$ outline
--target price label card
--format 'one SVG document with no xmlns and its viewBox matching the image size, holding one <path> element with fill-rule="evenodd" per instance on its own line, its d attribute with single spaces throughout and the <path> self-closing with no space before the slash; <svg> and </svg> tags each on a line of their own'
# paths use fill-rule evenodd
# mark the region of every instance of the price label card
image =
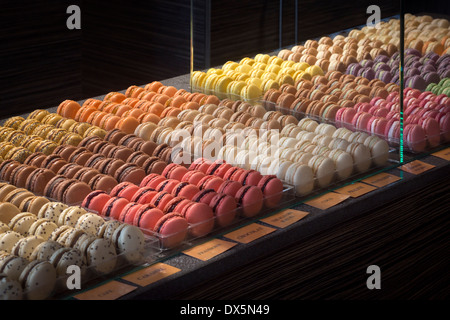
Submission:
<svg viewBox="0 0 450 320">
<path fill-rule="evenodd" d="M 432 155 L 443 159 L 446 160 L 450 161 L 450 148 L 446 148 L 446 149 L 441 150 L 432 154 Z"/>
<path fill-rule="evenodd" d="M 224 235 L 225 237 L 238 242 L 243 243 L 248 243 L 260 238 L 277 230 L 257 223 L 253 223 L 237 230 Z"/>
<path fill-rule="evenodd" d="M 304 202 L 308 205 L 315 207 L 319 209 L 325 210 L 334 206 L 342 202 L 350 197 L 349 195 L 341 194 L 333 192 L 330 192 L 325 194 L 311 200 Z"/>
<path fill-rule="evenodd" d="M 155 264 L 125 276 L 121 279 L 123 279 L 141 286 L 146 286 L 160 280 L 165 278 L 182 270 L 175 267 L 162 263 L 157 263 Z"/>
<path fill-rule="evenodd" d="M 417 175 L 422 173 L 435 167 L 436 166 L 420 161 L 421 160 L 416 160 L 401 166 L 400 167 L 401 170 L 408 172 L 412 174 Z"/>
<path fill-rule="evenodd" d="M 87 291 L 81 293 L 73 296 L 79 300 L 114 300 L 119 298 L 124 295 L 129 293 L 138 288 L 137 287 L 117 281 L 113 280 L 104 284 Z"/>
<path fill-rule="evenodd" d="M 300 220 L 310 213 L 307 212 L 298 210 L 290 209 L 286 209 L 276 214 L 266 218 L 260 220 L 266 223 L 280 228 L 284 228 Z"/>
<path fill-rule="evenodd" d="M 370 184 L 380 188 L 390 184 L 399 180 L 401 180 L 401 177 L 386 173 L 380 173 L 378 174 L 373 176 L 362 180 L 362 182 Z"/>
<path fill-rule="evenodd" d="M 358 197 L 374 190 L 378 188 L 375 187 L 364 183 L 357 182 L 352 184 L 351 184 L 336 190 L 334 191 L 336 192 L 347 195 L 354 198 Z"/>
<path fill-rule="evenodd" d="M 237 243 L 222 240 L 218 239 L 214 239 L 212 240 L 196 246 L 190 249 L 183 251 L 183 253 L 204 261 L 208 260 L 222 253 L 235 246 Z"/>
</svg>

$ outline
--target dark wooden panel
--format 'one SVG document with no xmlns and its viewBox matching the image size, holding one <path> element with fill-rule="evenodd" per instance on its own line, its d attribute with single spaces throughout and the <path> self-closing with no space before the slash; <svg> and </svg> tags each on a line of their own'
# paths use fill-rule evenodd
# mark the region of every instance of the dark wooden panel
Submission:
<svg viewBox="0 0 450 320">
<path fill-rule="evenodd" d="M 30 109 L 51 107 L 60 101 L 62 97 L 77 99 L 81 97 L 81 30 L 69 30 L 66 26 L 66 21 L 69 16 L 66 12 L 67 7 L 72 4 L 79 5 L 81 1 L 52 0 L 42 1 L 27 1 L 2 1 L 0 16 L 2 23 L 0 34 L 0 116 L 24 113 Z"/>
<path fill-rule="evenodd" d="M 190 1 L 137 1 L 129 2 L 117 1 L 85 1 L 83 5 L 83 13 L 86 21 L 83 27 L 83 95 L 88 96 L 93 96 L 114 90 L 121 90 L 133 84 L 140 85 L 156 80 L 160 80 L 183 74 L 189 73 L 190 49 Z"/>
</svg>

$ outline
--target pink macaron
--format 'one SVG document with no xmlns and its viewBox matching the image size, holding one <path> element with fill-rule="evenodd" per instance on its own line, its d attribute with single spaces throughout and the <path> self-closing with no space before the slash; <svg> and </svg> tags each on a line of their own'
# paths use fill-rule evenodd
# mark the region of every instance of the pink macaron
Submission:
<svg viewBox="0 0 450 320">
<path fill-rule="evenodd" d="M 166 178 L 159 174 L 155 173 L 150 173 L 152 174 L 147 175 L 141 182 L 139 186 L 141 187 L 148 186 L 146 187 L 151 187 L 154 189 L 162 182 L 166 180 Z"/>
<path fill-rule="evenodd" d="M 184 207 L 181 213 L 189 223 L 189 234 L 194 237 L 201 237 L 206 235 L 210 233 L 213 229 L 215 221 L 214 220 L 214 215 L 213 211 L 211 207 L 203 203 L 199 202 L 191 202 L 190 204 Z"/>
<path fill-rule="evenodd" d="M 260 187 L 248 185 L 243 187 L 236 193 L 236 200 L 238 205 L 241 210 L 243 217 L 252 217 L 258 214 L 261 210 L 263 206 L 264 197 Z"/>
<path fill-rule="evenodd" d="M 217 193 L 217 191 L 223 182 L 225 180 L 221 178 L 216 176 L 210 175 L 208 175 L 201 179 L 197 185 L 198 186 L 200 190 L 207 189 L 212 189 L 216 191 Z"/>
<path fill-rule="evenodd" d="M 388 120 L 384 118 L 380 117 L 373 116 L 368 122 L 367 127 L 367 132 L 371 134 L 379 136 L 380 138 L 384 138 L 385 129 L 388 122 Z"/>
<path fill-rule="evenodd" d="M 223 227 L 231 224 L 237 215 L 237 206 L 236 199 L 232 196 L 221 193 L 217 193 L 212 199 L 210 205 L 214 213 L 215 220 L 216 226 Z"/>
<path fill-rule="evenodd" d="M 181 181 L 184 175 L 188 172 L 187 168 L 178 164 L 172 163 L 171 163 L 163 170 L 162 175 L 163 176 L 169 179 L 174 179 L 180 181 Z"/>
<path fill-rule="evenodd" d="M 155 225 L 154 230 L 160 242 L 160 247 L 166 249 L 171 249 L 176 247 L 182 244 L 186 237 L 188 233 L 189 225 L 186 219 L 182 215 L 181 213 L 172 212 L 164 215 L 159 219 Z"/>
<path fill-rule="evenodd" d="M 115 196 L 120 197 L 126 198 L 130 202 L 134 195 L 140 188 L 139 186 L 131 182 L 122 182 L 118 184 L 110 191 L 110 196 L 115 197 Z"/>
<path fill-rule="evenodd" d="M 240 182 L 231 180 L 225 180 L 221 185 L 218 190 L 217 192 L 219 193 L 223 193 L 231 196 L 234 197 L 238 191 L 242 186 L 242 185 Z"/>
<path fill-rule="evenodd" d="M 410 151 L 415 152 L 423 152 L 427 145 L 425 130 L 420 125 L 416 124 L 407 124 L 404 128 L 403 139 L 404 137 L 404 142 L 406 146 Z"/>
<path fill-rule="evenodd" d="M 141 206 L 134 216 L 133 224 L 143 230 L 144 233 L 149 234 L 153 231 L 154 228 L 159 219 L 163 217 L 164 215 L 163 211 L 157 208 L 156 208 L 149 204 L 144 204 L 146 205 Z"/>
<path fill-rule="evenodd" d="M 101 215 L 107 217 L 118 220 L 124 208 L 129 202 L 127 199 L 120 197 L 111 197 L 111 199 L 107 202 L 103 208 Z"/>
<path fill-rule="evenodd" d="M 196 202 L 200 202 L 210 205 L 212 198 L 218 193 L 213 189 L 205 189 L 203 190 L 202 190 L 195 195 L 193 196 L 192 201 Z"/>
<path fill-rule="evenodd" d="M 418 122 L 419 125 L 425 130 L 426 138 L 430 147 L 435 147 L 439 145 L 441 138 L 441 134 L 439 124 L 437 120 L 433 118 L 429 117 L 425 117 L 427 118 L 421 118 Z"/>
<path fill-rule="evenodd" d="M 239 177 L 239 181 L 243 186 L 246 185 L 251 185 L 256 186 L 262 178 L 262 177 L 261 173 L 255 170 L 249 169 L 251 170 L 247 170 Z"/>
<path fill-rule="evenodd" d="M 82 203 L 82 207 L 98 213 L 98 214 L 102 214 L 101 213 L 106 204 L 111 198 L 112 197 L 105 192 L 106 191 L 99 190 L 95 190 L 87 195 L 84 199 Z"/>
<path fill-rule="evenodd" d="M 267 207 L 272 208 L 276 207 L 280 202 L 282 198 L 283 194 L 283 182 L 278 178 L 274 175 L 264 175 L 257 185 L 261 190 L 264 196 L 264 203 Z"/>
<path fill-rule="evenodd" d="M 188 199 L 190 200 L 201 190 L 196 185 L 188 183 L 189 182 L 179 182 L 172 190 L 172 195 L 176 197 L 180 196 Z"/>
<path fill-rule="evenodd" d="M 347 128 L 351 127 L 351 122 L 353 118 L 357 111 L 353 108 L 343 107 L 337 111 L 335 119 L 337 128 L 338 127 L 343 127 Z"/>
<path fill-rule="evenodd" d="M 200 180 L 207 175 L 203 172 L 199 170 L 193 170 L 186 172 L 186 173 L 181 180 L 181 182 L 187 182 L 191 184 L 197 185 Z"/>
<path fill-rule="evenodd" d="M 363 131 L 367 130 L 367 125 L 372 115 L 367 112 L 362 111 L 358 111 L 354 116 L 351 123 L 354 128 L 354 129 L 358 130 Z"/>
</svg>

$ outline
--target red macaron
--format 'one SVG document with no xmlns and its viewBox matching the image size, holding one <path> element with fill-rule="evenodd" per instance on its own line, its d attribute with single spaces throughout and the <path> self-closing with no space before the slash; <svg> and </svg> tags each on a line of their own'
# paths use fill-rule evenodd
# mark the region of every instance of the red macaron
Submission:
<svg viewBox="0 0 450 320">
<path fill-rule="evenodd" d="M 232 196 L 222 193 L 218 193 L 211 199 L 210 206 L 214 212 L 215 220 L 216 225 L 223 227 L 228 225 L 232 223 L 235 218 L 237 214 L 237 206 L 236 199 Z"/>
<path fill-rule="evenodd" d="M 120 215 L 127 204 L 130 203 L 127 199 L 120 197 L 111 197 L 108 201 L 104 206 L 102 212 L 101 210 L 101 215 L 107 217 L 118 220 L 120 216 Z"/>
<path fill-rule="evenodd" d="M 98 214 L 102 214 L 101 213 L 106 204 L 111 198 L 110 194 L 109 196 L 105 191 L 100 190 L 96 190 L 88 194 L 84 199 L 82 203 L 82 207 L 98 213 Z"/>
<path fill-rule="evenodd" d="M 282 198 L 283 194 L 283 182 L 278 178 L 274 175 L 264 175 L 260 181 L 257 186 L 260 188 L 264 196 L 264 203 L 267 207 L 272 208 L 276 207 L 280 202 Z"/>
</svg>

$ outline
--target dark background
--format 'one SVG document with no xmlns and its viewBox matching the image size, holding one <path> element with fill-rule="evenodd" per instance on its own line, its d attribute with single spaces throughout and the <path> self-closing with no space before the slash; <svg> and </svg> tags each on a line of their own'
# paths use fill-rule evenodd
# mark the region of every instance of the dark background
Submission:
<svg viewBox="0 0 450 320">
<path fill-rule="evenodd" d="M 122 90 L 133 84 L 140 85 L 189 73 L 190 69 L 190 30 L 191 0 L 172 1 L 166 0 L 125 1 L 121 0 L 74 0 L 16 1 L 1 1 L 0 62 L 0 117 L 4 118 L 16 114 L 21 114 L 37 108 L 53 107 L 65 99 L 80 100 L 113 91 Z M 328 1 L 322 0 L 282 1 L 282 19 L 280 20 L 280 1 L 242 0 L 214 1 L 195 0 L 194 5 L 194 69 L 203 69 L 219 65 L 229 60 L 233 60 L 294 45 L 295 43 L 365 24 L 367 19 L 366 8 L 373 3 L 380 6 L 383 19 L 400 13 L 400 1 Z M 449 1 L 405 1 L 405 12 L 449 14 Z M 69 5 L 78 5 L 81 10 L 81 30 L 69 30 L 65 24 L 70 15 L 65 12 Z M 297 30 L 295 27 L 297 11 Z"/>
</svg>

